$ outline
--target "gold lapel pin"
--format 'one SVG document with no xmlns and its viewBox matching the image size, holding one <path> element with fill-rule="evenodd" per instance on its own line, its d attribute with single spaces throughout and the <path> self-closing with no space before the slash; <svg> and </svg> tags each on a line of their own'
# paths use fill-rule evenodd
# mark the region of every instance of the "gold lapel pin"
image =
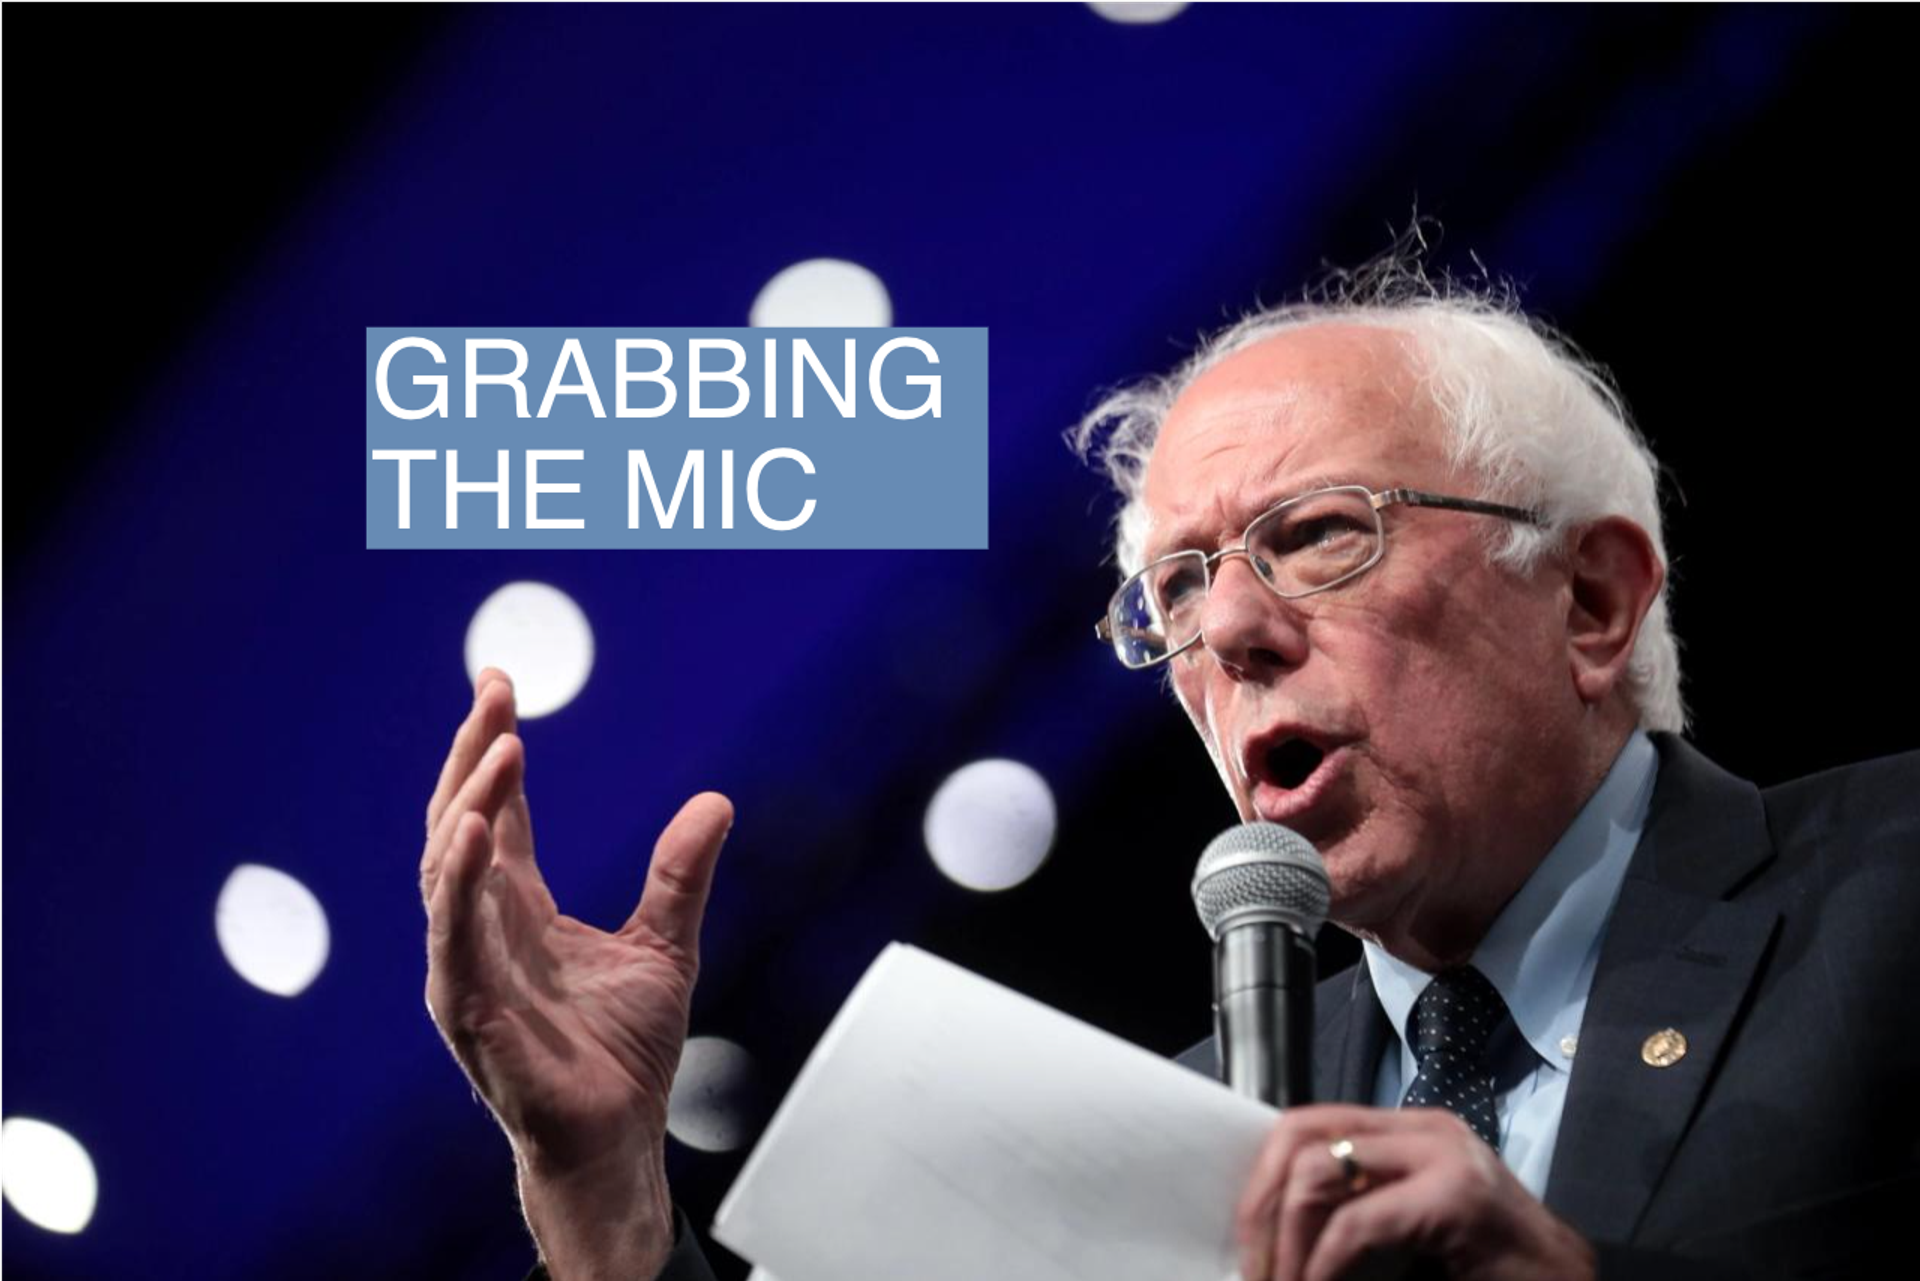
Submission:
<svg viewBox="0 0 1920 1281">
<path fill-rule="evenodd" d="M 1686 1055 L 1688 1047 L 1686 1039 L 1682 1033 L 1672 1028 L 1666 1028 L 1649 1035 L 1642 1045 L 1642 1058 L 1646 1064 L 1659 1068 L 1669 1067 L 1678 1062 Z"/>
</svg>

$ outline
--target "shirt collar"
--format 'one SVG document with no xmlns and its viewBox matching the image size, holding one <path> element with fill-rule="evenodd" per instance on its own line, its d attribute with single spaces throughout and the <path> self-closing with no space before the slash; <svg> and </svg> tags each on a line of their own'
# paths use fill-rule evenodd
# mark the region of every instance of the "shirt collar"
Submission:
<svg viewBox="0 0 1920 1281">
<path fill-rule="evenodd" d="M 1498 916 L 1471 961 L 1501 994 L 1522 1037 L 1547 1064 L 1560 1072 L 1571 1068 L 1561 1043 L 1578 1032 L 1604 929 L 1645 822 L 1659 760 L 1645 731 L 1636 730 L 1628 739 L 1601 784 L 1524 885 Z M 1397 1038 L 1403 1039 L 1410 1010 L 1432 976 L 1368 941 L 1362 947 L 1378 997 Z"/>
</svg>

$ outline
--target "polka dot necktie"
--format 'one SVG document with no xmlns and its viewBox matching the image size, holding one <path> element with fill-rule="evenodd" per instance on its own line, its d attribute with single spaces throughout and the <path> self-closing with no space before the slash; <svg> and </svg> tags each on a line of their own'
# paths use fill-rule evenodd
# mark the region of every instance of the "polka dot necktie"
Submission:
<svg viewBox="0 0 1920 1281">
<path fill-rule="evenodd" d="M 1406 1092 L 1401 1106 L 1441 1106 L 1461 1117 L 1488 1145 L 1499 1148 L 1498 1122 L 1494 1107 L 1493 1076 L 1486 1052 L 1489 1039 L 1508 1013 L 1498 990 L 1476 969 L 1469 966 L 1446 970 L 1435 976 L 1414 1004 L 1409 1021 L 1409 1042 L 1418 1062 L 1417 1076 Z"/>
</svg>

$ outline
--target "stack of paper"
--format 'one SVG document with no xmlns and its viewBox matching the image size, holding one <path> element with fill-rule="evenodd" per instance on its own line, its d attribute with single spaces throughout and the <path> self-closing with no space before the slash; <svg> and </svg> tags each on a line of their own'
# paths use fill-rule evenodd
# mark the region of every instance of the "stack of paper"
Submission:
<svg viewBox="0 0 1920 1281">
<path fill-rule="evenodd" d="M 716 1239 L 783 1281 L 1217 1281 L 1234 1271 L 1233 1210 L 1277 1112 L 1189 1071 L 924 952 L 895 943 L 870 967 L 817 1046 L 722 1205 L 712 1229 Z"/>
</svg>

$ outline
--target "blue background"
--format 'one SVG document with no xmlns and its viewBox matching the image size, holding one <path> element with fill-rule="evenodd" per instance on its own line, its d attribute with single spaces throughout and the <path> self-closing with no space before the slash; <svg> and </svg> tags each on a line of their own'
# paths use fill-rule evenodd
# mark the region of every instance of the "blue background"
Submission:
<svg viewBox="0 0 1920 1281">
<path fill-rule="evenodd" d="M 1173 363 L 1201 329 L 1381 249 L 1417 209 L 1446 226 L 1434 260 L 1467 272 L 1481 260 L 1615 371 L 1671 471 L 1676 608 L 1702 747 L 1762 780 L 1909 746 L 1901 599 L 1911 514 L 1885 487 L 1910 468 L 1907 171 L 1915 129 L 1909 13 L 1782 7 L 1196 7 L 1163 26 L 1121 27 L 1065 6 L 13 9 L 6 16 L 7 320 L 4 1110 L 63 1124 L 94 1153 L 103 1193 L 86 1233 L 57 1238 L 4 1211 L 10 1277 L 512 1277 L 529 1260 L 505 1147 L 426 1020 L 416 867 L 421 809 L 467 697 L 460 644 L 474 607 L 504 581 L 533 577 L 570 592 L 595 626 L 599 661 L 577 702 L 526 729 L 542 859 L 561 905 L 600 925 L 625 918 L 657 829 L 691 789 L 724 787 L 740 807 L 712 909 L 693 1027 L 747 1044 L 778 1088 L 878 947 L 906 938 L 1164 1052 L 1207 1032 L 1207 952 L 1184 896 L 1193 857 L 1232 813 L 1157 682 L 1124 673 L 1088 636 L 1112 585 L 1103 487 L 1060 443 L 1096 388 Z M 317 440 L 359 434 L 369 325 L 741 325 L 758 288 L 785 265 L 821 255 L 857 260 L 888 283 L 898 324 L 991 327 L 990 552 L 366 552 L 361 461 Z M 942 881 L 919 849 L 922 808 L 945 773 L 984 754 L 1027 760 L 1056 788 L 1062 827 L 1052 862 L 1020 890 L 983 898 Z M 294 872 L 328 907 L 333 960 L 305 995 L 286 1001 L 248 988 L 221 959 L 211 928 L 214 893 L 243 860 Z M 674 1150 L 675 1192 L 704 1223 L 741 1159 Z"/>
</svg>

